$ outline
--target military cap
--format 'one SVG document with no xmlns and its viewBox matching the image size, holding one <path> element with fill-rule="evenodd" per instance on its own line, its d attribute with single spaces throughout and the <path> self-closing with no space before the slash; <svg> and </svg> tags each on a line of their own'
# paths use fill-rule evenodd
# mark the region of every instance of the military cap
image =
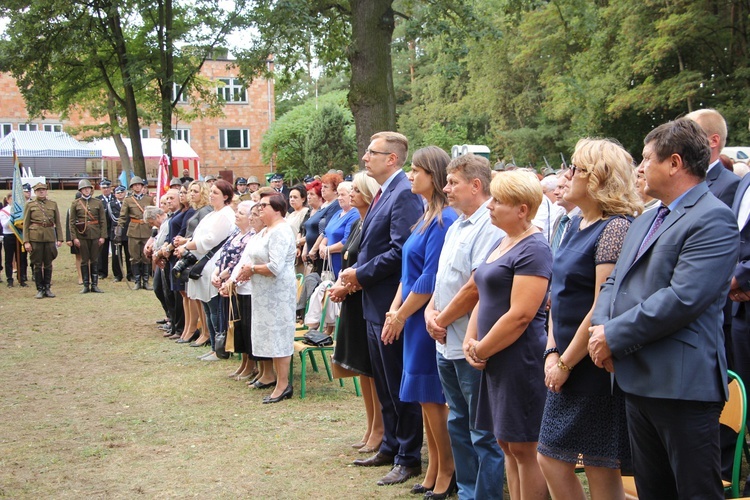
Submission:
<svg viewBox="0 0 750 500">
<path fill-rule="evenodd" d="M 243 177 L 238 177 L 235 182 L 235 185 L 244 185 L 248 184 L 247 179 Z"/>
<path fill-rule="evenodd" d="M 172 187 L 176 186 L 181 187 L 182 185 L 182 183 L 180 179 L 175 177 L 173 177 L 170 182 L 170 187 Z"/>
<path fill-rule="evenodd" d="M 146 185 L 145 184 L 143 180 L 143 179 L 138 176 L 133 176 L 135 177 L 132 177 L 129 183 L 129 187 L 131 187 L 136 184 Z"/>
<path fill-rule="evenodd" d="M 247 184 L 257 184 L 259 185 L 260 183 L 257 176 L 249 176 L 247 180 Z"/>
<path fill-rule="evenodd" d="M 41 182 L 35 184 L 33 188 L 34 191 L 36 191 L 40 189 L 48 189 L 47 185 L 45 183 Z"/>
<path fill-rule="evenodd" d="M 24 183 L 22 187 L 23 191 L 27 192 L 31 192 L 32 189 L 30 184 L 28 183 Z"/>
<path fill-rule="evenodd" d="M 100 181 L 100 187 L 110 187 L 112 183 L 111 182 L 111 181 L 105 178 Z"/>
<path fill-rule="evenodd" d="M 83 179 L 79 181 L 78 185 L 78 189 L 79 191 L 82 189 L 87 188 L 91 188 L 93 187 L 89 180 L 85 179 Z"/>
</svg>

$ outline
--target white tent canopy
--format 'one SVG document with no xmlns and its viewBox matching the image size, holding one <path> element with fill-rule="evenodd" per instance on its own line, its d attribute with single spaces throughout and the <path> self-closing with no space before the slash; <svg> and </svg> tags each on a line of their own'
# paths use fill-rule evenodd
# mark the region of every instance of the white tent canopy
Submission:
<svg viewBox="0 0 750 500">
<path fill-rule="evenodd" d="M 103 155 L 100 148 L 88 146 L 79 142 L 64 132 L 20 131 L 13 131 L 0 140 L 0 156 L 5 157 L 12 156 L 14 141 L 17 157 L 75 158 L 99 158 Z"/>
<path fill-rule="evenodd" d="M 173 160 L 199 160 L 199 156 L 190 146 L 185 140 L 171 140 Z M 94 141 L 89 146 L 94 149 L 100 149 L 102 158 L 106 160 L 120 160 L 119 154 L 112 138 L 107 138 Z M 149 159 L 155 158 L 160 159 L 163 153 L 161 139 L 155 138 L 141 139 L 144 158 Z M 129 156 L 132 157 L 132 148 L 130 138 L 123 138 L 123 141 L 128 151 Z"/>
</svg>

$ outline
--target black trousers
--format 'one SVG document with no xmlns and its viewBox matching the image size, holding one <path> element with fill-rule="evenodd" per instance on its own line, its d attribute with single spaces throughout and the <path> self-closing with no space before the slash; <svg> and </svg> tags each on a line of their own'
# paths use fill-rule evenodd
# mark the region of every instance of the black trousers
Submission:
<svg viewBox="0 0 750 500">
<path fill-rule="evenodd" d="M 627 394 L 626 399 L 626 408 L 633 460 L 635 480 L 640 500 L 683 500 L 688 499 L 703 500 L 724 498 L 721 477 L 719 434 L 719 417 L 725 402 L 706 402 L 650 398 Z"/>
<path fill-rule="evenodd" d="M 6 277 L 9 281 L 13 279 L 13 263 L 16 259 L 17 243 L 18 241 L 14 234 L 5 234 L 3 238 L 3 245 L 5 252 L 5 258 L 4 265 Z M 27 259 L 27 252 L 24 251 L 20 251 L 20 266 L 18 269 L 18 277 L 19 281 L 26 281 L 27 275 L 28 260 Z"/>
</svg>

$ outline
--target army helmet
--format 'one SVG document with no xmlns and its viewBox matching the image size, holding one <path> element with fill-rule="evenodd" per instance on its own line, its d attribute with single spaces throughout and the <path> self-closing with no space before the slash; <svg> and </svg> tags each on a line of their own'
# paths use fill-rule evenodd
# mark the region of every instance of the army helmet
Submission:
<svg viewBox="0 0 750 500">
<path fill-rule="evenodd" d="M 78 191 L 79 191 L 85 188 L 93 188 L 93 187 L 89 180 L 85 179 L 83 179 L 79 181 L 78 186 Z"/>
<path fill-rule="evenodd" d="M 138 176 L 133 176 L 135 177 L 132 177 L 129 183 L 129 187 L 133 187 L 133 185 L 138 184 L 144 185 L 144 181 Z"/>
</svg>

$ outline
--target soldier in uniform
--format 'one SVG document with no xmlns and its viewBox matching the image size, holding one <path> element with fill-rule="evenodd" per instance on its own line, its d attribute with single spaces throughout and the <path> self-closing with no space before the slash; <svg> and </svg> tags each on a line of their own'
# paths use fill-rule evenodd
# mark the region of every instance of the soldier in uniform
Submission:
<svg viewBox="0 0 750 500">
<path fill-rule="evenodd" d="M 59 209 L 55 202 L 47 199 L 47 185 L 43 183 L 38 183 L 33 187 L 37 198 L 26 203 L 24 214 L 24 229 L 23 233 L 24 247 L 29 254 L 37 290 L 36 299 L 56 297 L 50 290 L 52 275 L 52 261 L 56 258 L 63 239 L 63 234 Z"/>
<path fill-rule="evenodd" d="M 243 177 L 238 177 L 235 182 L 235 194 L 237 198 L 241 201 L 250 200 L 250 193 L 248 189 L 248 184 L 247 180 Z"/>
<path fill-rule="evenodd" d="M 139 176 L 134 176 L 131 180 L 129 186 L 133 192 L 132 196 L 125 198 L 122 206 L 118 223 L 118 228 L 123 228 L 129 220 L 127 235 L 132 268 L 135 280 L 135 290 L 141 289 L 152 290 L 148 282 L 149 278 L 150 261 L 145 257 L 144 248 L 146 243 L 151 235 L 150 227 L 143 218 L 144 208 L 149 205 L 154 205 L 154 198 L 144 193 L 144 182 Z"/>
<path fill-rule="evenodd" d="M 109 211 L 109 207 L 110 203 L 113 198 L 112 193 L 111 181 L 105 178 L 100 181 L 100 186 L 101 194 L 95 198 L 100 199 L 104 207 L 107 231 L 104 242 L 100 250 L 98 269 L 98 276 L 104 280 L 108 277 L 109 260 L 110 246 L 114 251 L 114 243 L 111 238 L 113 220 Z M 113 260 L 113 275 L 114 274 L 114 258 Z"/>
<path fill-rule="evenodd" d="M 257 176 L 251 176 L 247 178 L 248 192 L 252 193 L 256 191 L 260 188 L 260 184 Z M 246 198 L 249 199 L 251 198 Z"/>
<path fill-rule="evenodd" d="M 98 286 L 98 274 L 99 252 L 107 237 L 107 217 L 103 203 L 100 199 L 92 197 L 93 187 L 88 180 L 84 179 L 79 182 L 78 190 L 81 194 L 80 198 L 73 201 L 70 208 L 70 229 L 73 245 L 79 249 L 81 257 L 80 267 L 83 284 L 83 288 L 80 293 L 84 294 L 89 292 L 102 293 Z"/>
</svg>

